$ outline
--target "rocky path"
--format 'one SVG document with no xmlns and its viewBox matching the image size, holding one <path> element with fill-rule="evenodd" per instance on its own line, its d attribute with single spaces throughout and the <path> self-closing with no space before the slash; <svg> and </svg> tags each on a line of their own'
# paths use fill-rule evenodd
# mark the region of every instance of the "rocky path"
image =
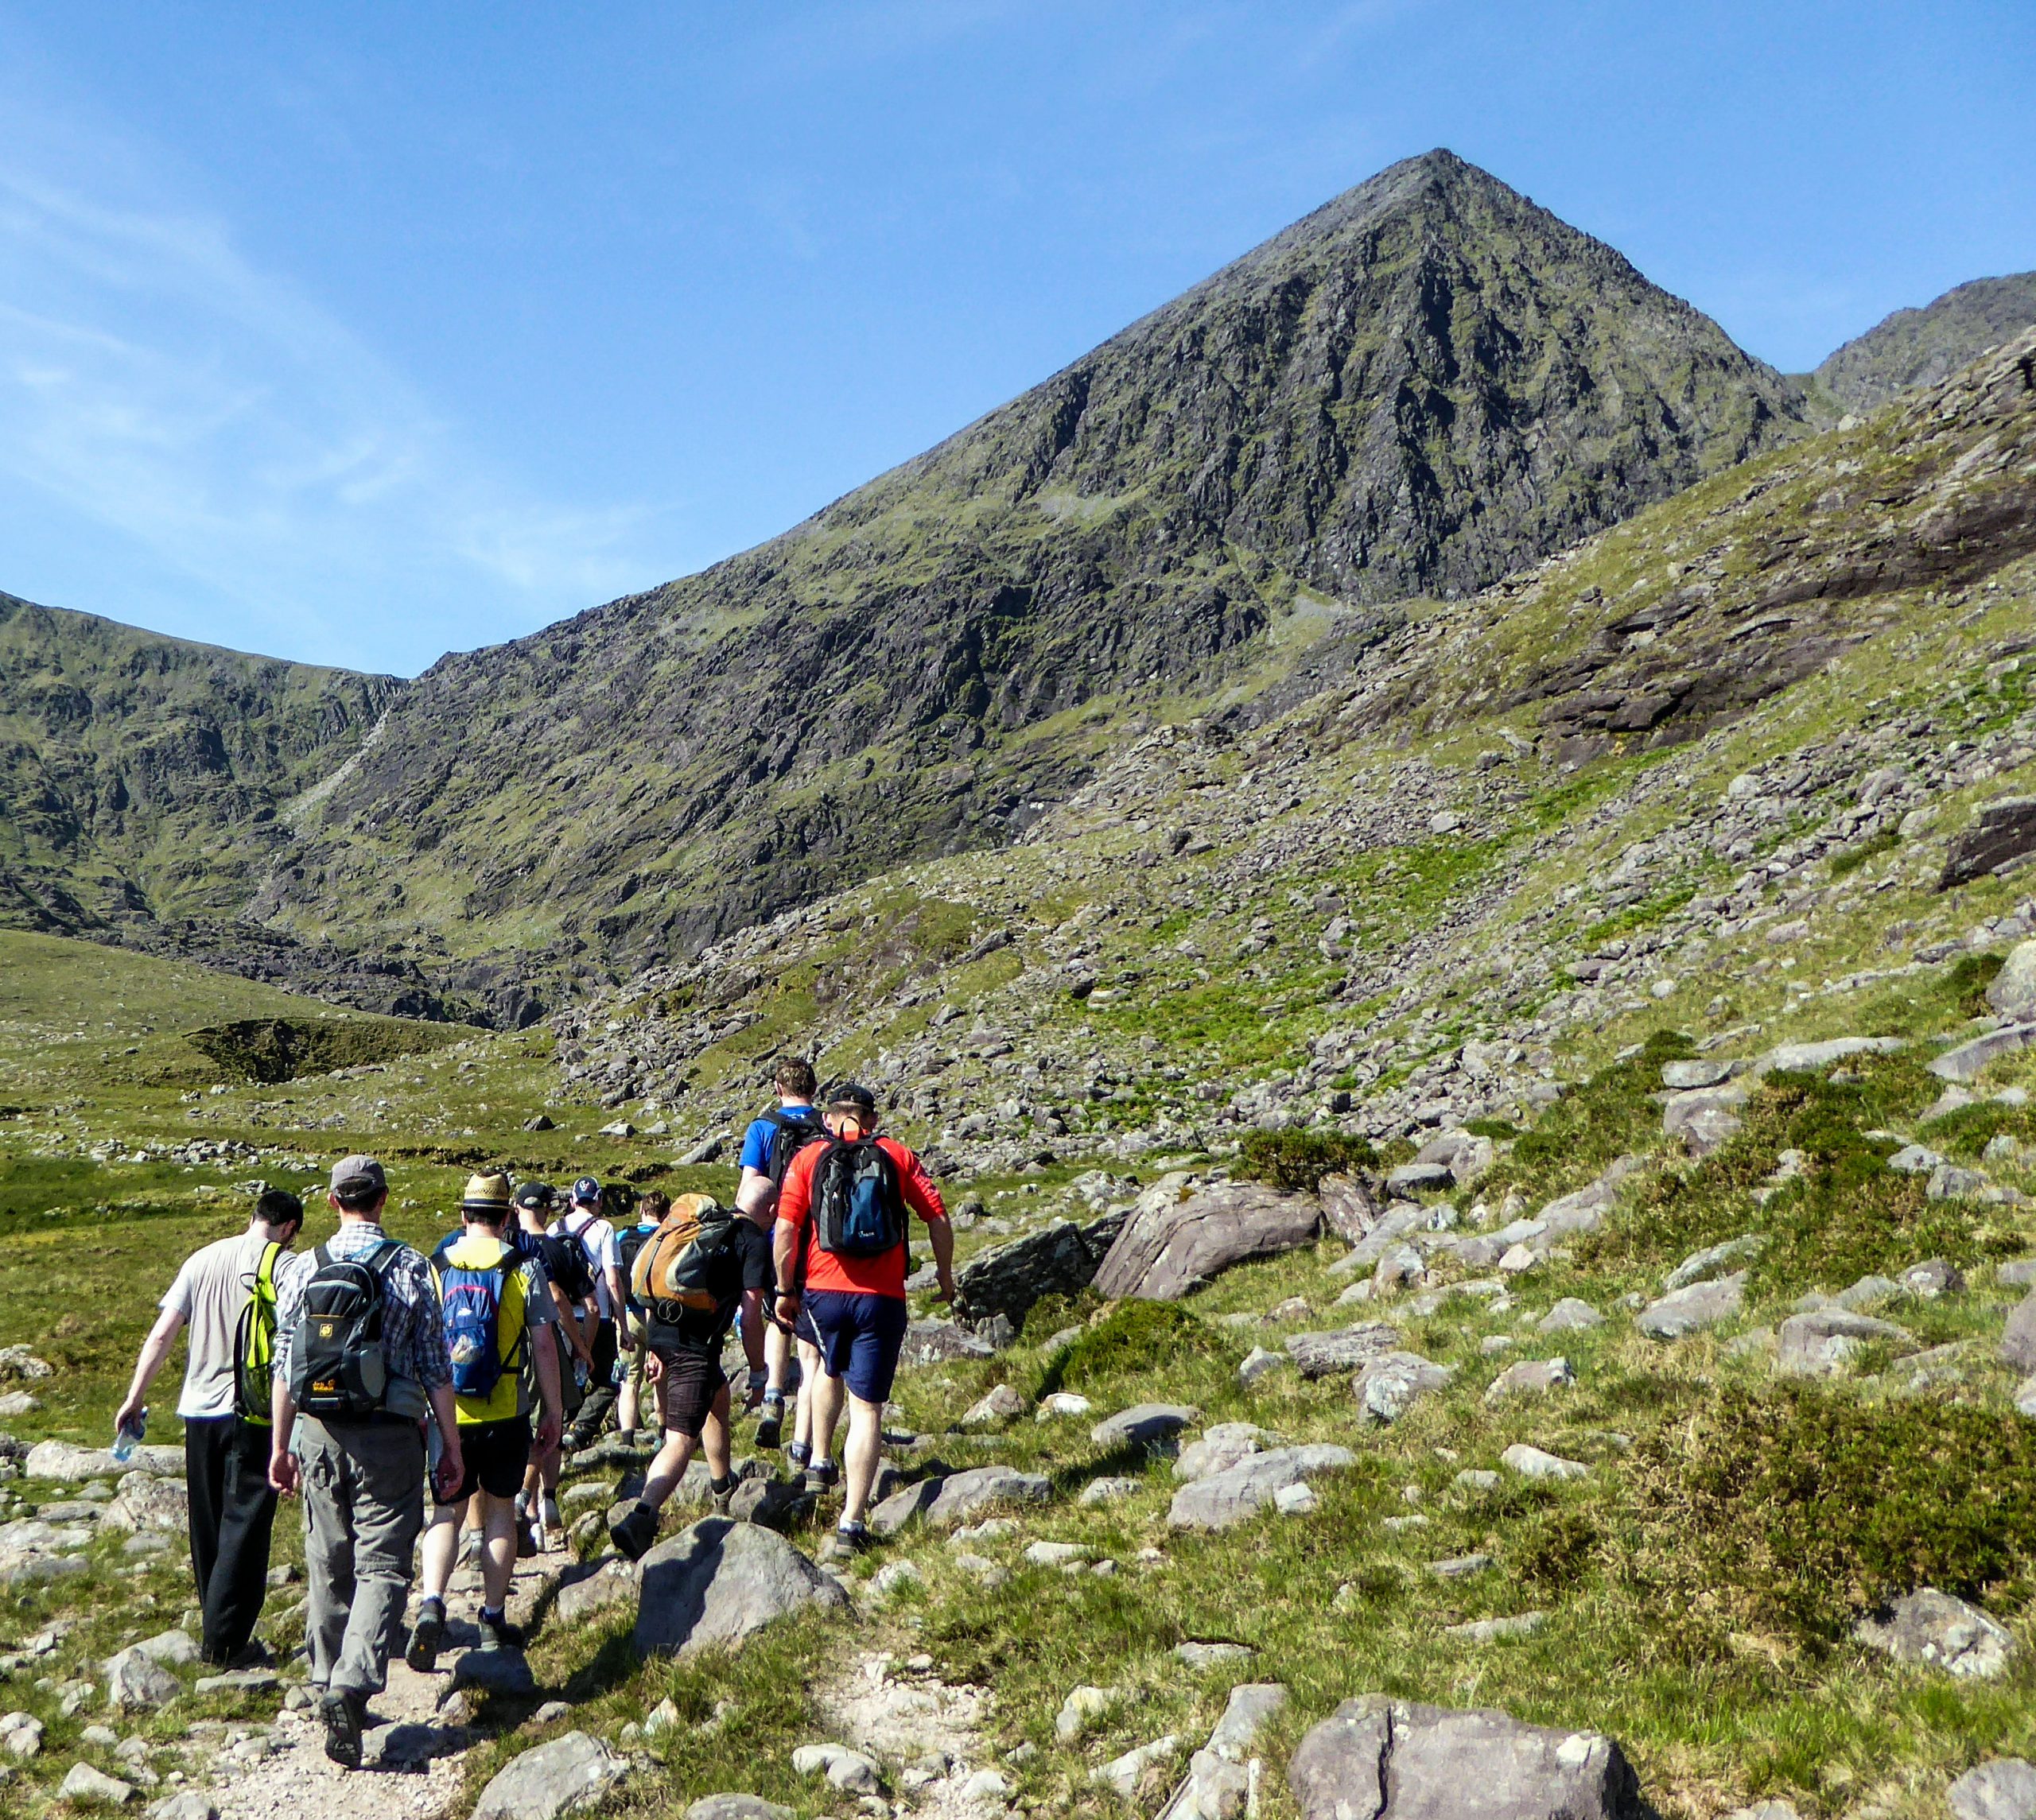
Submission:
<svg viewBox="0 0 2036 1820">
<path fill-rule="evenodd" d="M 860 1764 L 843 1760 L 852 1756 L 894 1766 L 899 1790 L 911 1799 L 919 1820 L 980 1820 L 1001 1812 L 1011 1784 L 1000 1771 L 986 1766 L 987 1752 L 980 1732 L 989 1696 L 982 1688 L 942 1683 L 928 1655 L 900 1659 L 881 1651 L 859 1655 L 840 1680 L 819 1694 L 819 1709 L 829 1736 L 854 1742 L 822 1772 L 838 1787 L 860 1791 Z"/>
</svg>

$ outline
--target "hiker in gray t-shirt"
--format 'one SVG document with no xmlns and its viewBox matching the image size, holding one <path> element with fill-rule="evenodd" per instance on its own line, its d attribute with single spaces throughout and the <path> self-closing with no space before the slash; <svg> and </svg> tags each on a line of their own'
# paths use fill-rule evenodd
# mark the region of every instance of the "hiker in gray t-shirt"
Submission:
<svg viewBox="0 0 2036 1820">
<path fill-rule="evenodd" d="M 299 1197 L 278 1188 L 262 1192 L 246 1231 L 205 1246 L 187 1259 L 160 1304 L 161 1312 L 143 1345 L 126 1398 L 116 1415 L 116 1430 L 139 1429 L 146 1395 L 181 1331 L 188 1334 L 187 1362 L 177 1412 L 184 1426 L 191 1553 L 201 1614 L 201 1655 L 210 1664 L 246 1667 L 267 1659 L 252 1635 L 263 1603 L 276 1495 L 268 1480 L 270 1411 L 266 1384 L 276 1267 L 295 1243 L 305 1217 Z"/>
</svg>

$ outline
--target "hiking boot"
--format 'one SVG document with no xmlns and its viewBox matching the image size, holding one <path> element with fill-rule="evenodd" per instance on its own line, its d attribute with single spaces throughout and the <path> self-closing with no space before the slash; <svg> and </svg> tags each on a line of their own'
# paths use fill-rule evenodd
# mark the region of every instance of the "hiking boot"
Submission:
<svg viewBox="0 0 2036 1820">
<path fill-rule="evenodd" d="M 544 1543 L 544 1533 L 542 1523 L 526 1518 L 515 1525 L 515 1557 L 519 1561 L 533 1558 L 542 1552 Z"/>
<path fill-rule="evenodd" d="M 435 1671 L 437 1656 L 445 1646 L 446 1628 L 445 1609 L 440 1600 L 427 1597 L 422 1604 L 404 1658 L 408 1666 L 415 1672 L 428 1674 Z"/>
<path fill-rule="evenodd" d="M 754 1446 L 760 1450 L 775 1450 L 781 1444 L 784 1399 L 767 1393 L 758 1421 L 754 1438 Z"/>
<path fill-rule="evenodd" d="M 835 1463 L 827 1460 L 814 1461 L 805 1469 L 804 1489 L 817 1496 L 823 1496 L 832 1492 L 838 1484 L 839 1471 Z"/>
<path fill-rule="evenodd" d="M 812 1452 L 810 1443 L 794 1442 L 786 1449 L 787 1460 L 795 1476 L 803 1474 L 810 1464 Z"/>
<path fill-rule="evenodd" d="M 658 1527 L 658 1515 L 639 1502 L 620 1521 L 609 1525 L 609 1539 L 625 1558 L 632 1562 L 640 1559 L 655 1543 Z"/>
<path fill-rule="evenodd" d="M 872 1539 L 865 1524 L 858 1522 L 852 1525 L 839 1525 L 822 1550 L 822 1560 L 839 1562 L 850 1560 L 872 1547 Z"/>
<path fill-rule="evenodd" d="M 482 1636 L 480 1647 L 484 1651 L 522 1650 L 525 1646 L 526 1635 L 523 1627 L 507 1622 L 505 1613 L 492 1614 L 484 1609 L 479 1620 Z"/>
<path fill-rule="evenodd" d="M 328 1691 L 321 1703 L 320 1713 L 325 1730 L 324 1751 L 328 1759 L 349 1770 L 359 1770 L 362 1762 L 362 1720 L 364 1702 L 358 1696 L 348 1693 Z"/>
<path fill-rule="evenodd" d="M 729 1515 L 733 1496 L 739 1483 L 732 1475 L 727 1480 L 717 1485 L 710 1480 L 709 1485 L 710 1498 L 714 1515 L 725 1516 Z"/>
<path fill-rule="evenodd" d="M 542 1520 L 544 1529 L 550 1533 L 558 1533 L 564 1527 L 558 1504 L 555 1496 L 547 1493 L 543 1496 L 542 1502 Z"/>
</svg>

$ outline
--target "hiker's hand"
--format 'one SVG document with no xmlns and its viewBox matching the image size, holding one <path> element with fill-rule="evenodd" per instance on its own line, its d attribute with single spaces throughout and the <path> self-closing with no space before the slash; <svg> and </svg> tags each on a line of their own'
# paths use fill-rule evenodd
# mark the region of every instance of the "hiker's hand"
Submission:
<svg viewBox="0 0 2036 1820">
<path fill-rule="evenodd" d="M 654 1386 L 662 1383 L 665 1374 L 664 1360 L 655 1351 L 647 1352 L 644 1365 L 646 1380 Z"/>
<path fill-rule="evenodd" d="M 935 1300 L 950 1304 L 957 1298 L 957 1286 L 951 1270 L 942 1269 L 938 1271 L 938 1280 L 935 1292 Z"/>
<path fill-rule="evenodd" d="M 540 1455 L 549 1453 L 560 1441 L 562 1424 L 556 1411 L 546 1410 L 540 1418 L 534 1436 L 535 1451 Z"/>
<path fill-rule="evenodd" d="M 439 1502 L 449 1501 L 464 1477 L 464 1462 L 460 1446 L 457 1440 L 448 1437 L 444 1444 L 441 1459 L 435 1474 L 435 1488 Z"/>
<path fill-rule="evenodd" d="M 130 1395 L 115 1413 L 115 1430 L 116 1441 L 122 1430 L 137 1424 L 144 1407 L 139 1397 Z"/>
<path fill-rule="evenodd" d="M 774 1317 L 779 1326 L 789 1330 L 795 1326 L 799 1313 L 802 1298 L 798 1291 L 782 1291 L 777 1296 Z"/>
<path fill-rule="evenodd" d="M 282 1496 L 294 1495 L 298 1488 L 300 1479 L 299 1465 L 294 1456 L 286 1450 L 277 1450 L 272 1455 L 268 1476 L 270 1484 Z"/>
</svg>

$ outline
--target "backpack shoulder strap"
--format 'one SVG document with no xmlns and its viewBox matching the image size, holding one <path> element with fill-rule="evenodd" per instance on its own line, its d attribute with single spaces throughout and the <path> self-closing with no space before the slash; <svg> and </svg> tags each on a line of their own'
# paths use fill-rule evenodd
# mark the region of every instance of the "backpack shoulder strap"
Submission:
<svg viewBox="0 0 2036 1820">
<path fill-rule="evenodd" d="M 313 1255 L 317 1270 L 322 1270 L 330 1266 L 332 1261 L 328 1243 L 321 1242 L 315 1249 Z"/>
</svg>

